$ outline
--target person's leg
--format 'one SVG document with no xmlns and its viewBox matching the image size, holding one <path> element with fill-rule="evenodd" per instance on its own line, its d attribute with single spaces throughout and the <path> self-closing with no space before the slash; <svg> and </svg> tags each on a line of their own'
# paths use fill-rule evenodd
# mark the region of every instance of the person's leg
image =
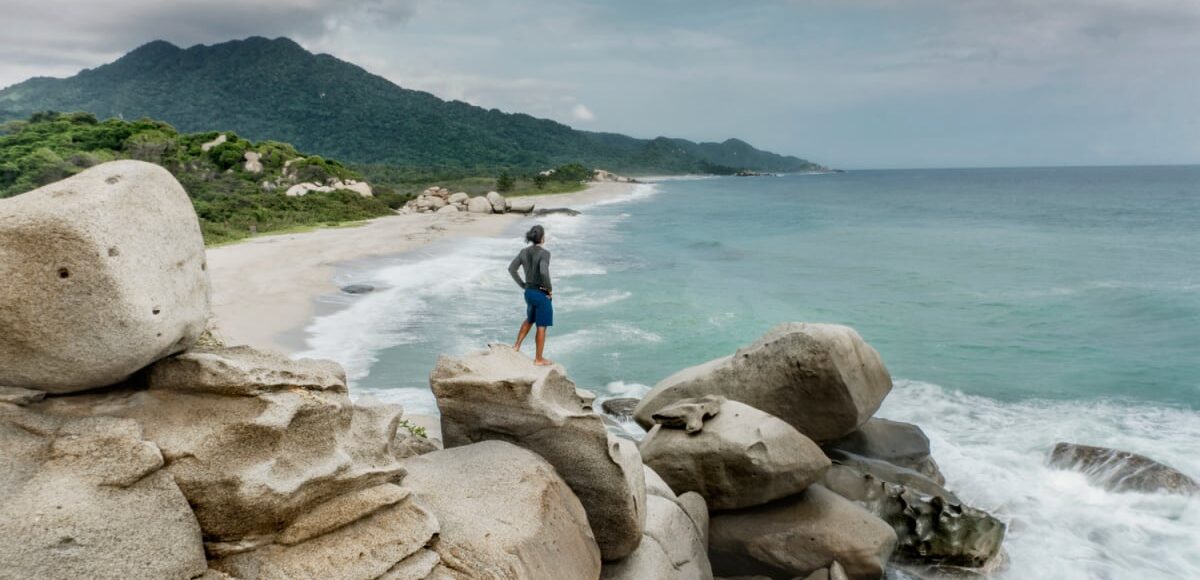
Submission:
<svg viewBox="0 0 1200 580">
<path fill-rule="evenodd" d="M 519 351 L 522 343 L 525 338 L 532 327 L 532 323 L 528 320 L 525 320 L 522 324 L 519 331 L 517 339 L 513 347 L 515 350 Z"/>
<path fill-rule="evenodd" d="M 538 326 L 535 336 L 536 348 L 535 365 L 544 366 L 553 364 L 553 362 L 543 357 L 546 335 L 547 327 L 543 326 Z"/>
</svg>

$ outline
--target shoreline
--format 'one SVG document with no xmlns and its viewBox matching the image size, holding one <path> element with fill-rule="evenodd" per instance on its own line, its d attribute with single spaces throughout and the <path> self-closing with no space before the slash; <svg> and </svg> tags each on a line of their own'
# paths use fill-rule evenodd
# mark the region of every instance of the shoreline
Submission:
<svg viewBox="0 0 1200 580">
<path fill-rule="evenodd" d="M 517 214 L 491 215 L 469 214 L 410 214 L 380 217 L 353 227 L 332 228 L 286 234 L 269 235 L 208 249 L 206 253 L 212 294 L 212 326 L 215 334 L 227 344 L 269 349 L 291 355 L 298 351 L 294 339 L 319 312 L 317 298 L 339 292 L 334 277 L 340 265 L 366 259 L 401 255 L 443 240 L 501 236 L 515 224 L 529 216 Z M 593 182 L 580 192 L 521 197 L 536 198 L 536 207 L 543 208 L 582 206 L 627 195 L 639 184 L 611 182 Z"/>
</svg>

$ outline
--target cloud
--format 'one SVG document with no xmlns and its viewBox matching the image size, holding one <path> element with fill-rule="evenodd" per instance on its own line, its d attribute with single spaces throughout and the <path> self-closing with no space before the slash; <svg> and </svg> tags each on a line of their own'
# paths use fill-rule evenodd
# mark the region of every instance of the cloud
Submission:
<svg viewBox="0 0 1200 580">
<path fill-rule="evenodd" d="M 590 122 L 595 120 L 595 115 L 590 109 L 581 103 L 574 105 L 572 112 L 572 117 L 576 120 L 584 122 Z"/>
</svg>

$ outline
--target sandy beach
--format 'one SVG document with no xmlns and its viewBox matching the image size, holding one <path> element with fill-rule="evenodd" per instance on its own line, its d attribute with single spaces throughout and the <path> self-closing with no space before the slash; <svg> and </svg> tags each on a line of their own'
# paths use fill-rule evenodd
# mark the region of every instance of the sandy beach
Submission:
<svg viewBox="0 0 1200 580">
<path fill-rule="evenodd" d="M 314 315 L 314 301 L 317 297 L 339 291 L 332 278 L 339 264 L 365 258 L 400 254 L 445 239 L 499 236 L 527 216 L 514 214 L 488 215 L 459 213 L 398 215 L 379 218 L 354 227 L 323 229 L 301 233 L 263 236 L 206 251 L 212 291 L 212 307 L 215 331 L 228 345 L 242 344 L 288 352 L 295 349 L 280 339 L 281 335 L 304 326 Z M 577 207 L 628 194 L 634 184 L 605 182 L 591 184 L 582 192 L 536 196 L 537 208 Z"/>
</svg>

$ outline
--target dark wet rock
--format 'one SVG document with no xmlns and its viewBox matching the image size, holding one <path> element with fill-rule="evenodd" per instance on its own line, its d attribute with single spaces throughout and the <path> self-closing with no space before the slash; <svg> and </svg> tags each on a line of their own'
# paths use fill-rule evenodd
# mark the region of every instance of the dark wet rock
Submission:
<svg viewBox="0 0 1200 580">
<path fill-rule="evenodd" d="M 1050 466 L 1082 472 L 1093 482 L 1109 490 L 1119 492 L 1162 492 L 1192 495 L 1200 493 L 1200 485 L 1195 480 L 1173 468 L 1142 455 L 1114 449 L 1061 442 L 1056 444 L 1050 455 Z"/>
<path fill-rule="evenodd" d="M 915 471 L 943 485 L 945 481 L 936 463 L 930 455 L 930 443 L 923 431 L 916 425 L 879 418 L 872 418 L 855 432 L 823 446 L 826 450 L 838 450 L 864 457 L 883 461 Z"/>
<path fill-rule="evenodd" d="M 376 289 L 374 286 L 367 284 L 353 284 L 342 287 L 341 291 L 348 294 L 364 294 L 372 292 Z"/>
<path fill-rule="evenodd" d="M 631 420 L 633 416 L 633 412 L 639 402 L 639 399 L 626 397 L 627 398 L 619 398 L 607 399 L 601 403 L 601 409 L 608 415 L 621 420 Z"/>
<path fill-rule="evenodd" d="M 580 211 L 568 208 L 548 208 L 544 209 L 539 209 L 532 212 L 532 215 L 536 216 L 555 215 L 577 216 L 581 214 Z"/>
<path fill-rule="evenodd" d="M 930 480 L 912 472 L 906 474 L 884 463 L 866 461 L 854 466 L 835 464 L 826 473 L 822 483 L 826 488 L 858 504 L 891 525 L 897 536 L 896 558 L 926 564 L 978 568 L 986 565 L 999 555 L 1006 529 L 1005 524 L 984 511 L 965 505 L 951 493 Z M 892 481 L 898 473 L 903 475 L 905 483 Z"/>
</svg>

